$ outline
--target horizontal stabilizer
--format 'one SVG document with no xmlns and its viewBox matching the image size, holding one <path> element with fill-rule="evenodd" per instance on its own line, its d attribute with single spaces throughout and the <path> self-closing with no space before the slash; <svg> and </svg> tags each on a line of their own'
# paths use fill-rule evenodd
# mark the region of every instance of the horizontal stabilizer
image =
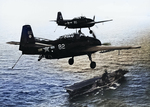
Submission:
<svg viewBox="0 0 150 107">
<path fill-rule="evenodd" d="M 20 42 L 12 41 L 8 42 L 7 43 L 7 44 L 18 45 L 20 45 Z"/>
</svg>

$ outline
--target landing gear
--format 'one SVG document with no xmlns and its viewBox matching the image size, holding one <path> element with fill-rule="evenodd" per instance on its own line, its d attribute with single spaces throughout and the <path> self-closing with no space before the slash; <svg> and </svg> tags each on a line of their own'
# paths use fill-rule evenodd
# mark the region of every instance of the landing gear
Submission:
<svg viewBox="0 0 150 107">
<path fill-rule="evenodd" d="M 81 34 L 82 33 L 81 30 L 78 30 L 78 33 Z"/>
<path fill-rule="evenodd" d="M 96 66 L 96 62 L 92 61 L 91 54 L 88 54 L 89 60 L 91 61 L 90 66 L 93 70 Z M 73 65 L 74 63 L 74 57 L 70 58 L 68 61 L 69 65 Z"/>
<path fill-rule="evenodd" d="M 93 31 L 89 28 L 89 33 L 93 35 L 92 36 L 96 39 L 96 36 Z"/>
<path fill-rule="evenodd" d="M 93 32 L 89 27 L 89 33 L 92 34 L 93 34 Z M 78 33 L 81 34 L 82 33 L 81 30 L 82 29 L 78 30 Z"/>
<path fill-rule="evenodd" d="M 91 54 L 88 54 L 89 60 L 91 61 L 90 66 L 93 70 L 96 66 L 96 62 L 92 61 Z"/>
<path fill-rule="evenodd" d="M 38 61 L 40 61 L 44 56 L 45 55 L 40 55 Z"/>
<path fill-rule="evenodd" d="M 90 66 L 93 70 L 96 66 L 96 62 L 92 61 L 90 64 Z"/>
<path fill-rule="evenodd" d="M 74 61 L 74 58 L 73 57 L 69 59 L 68 62 L 70 65 L 73 65 Z"/>
<path fill-rule="evenodd" d="M 93 32 L 90 28 L 89 26 L 89 33 L 92 34 L 93 34 Z"/>
<path fill-rule="evenodd" d="M 88 32 L 91 34 L 94 32 L 91 30 Z"/>
</svg>

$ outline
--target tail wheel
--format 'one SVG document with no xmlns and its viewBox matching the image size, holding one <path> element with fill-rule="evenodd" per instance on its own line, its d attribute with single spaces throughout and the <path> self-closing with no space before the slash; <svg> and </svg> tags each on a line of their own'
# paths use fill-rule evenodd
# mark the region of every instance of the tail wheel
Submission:
<svg viewBox="0 0 150 107">
<path fill-rule="evenodd" d="M 71 57 L 68 61 L 69 64 L 72 65 L 73 65 L 74 61 L 73 57 L 72 59 Z"/>
<path fill-rule="evenodd" d="M 90 64 L 90 66 L 93 70 L 96 66 L 96 62 L 92 61 Z"/>
</svg>

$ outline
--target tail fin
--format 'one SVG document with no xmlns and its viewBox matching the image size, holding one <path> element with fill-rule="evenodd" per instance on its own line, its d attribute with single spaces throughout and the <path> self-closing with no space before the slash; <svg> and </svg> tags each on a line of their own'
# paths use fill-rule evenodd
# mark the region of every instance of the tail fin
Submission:
<svg viewBox="0 0 150 107">
<path fill-rule="evenodd" d="M 35 44 L 35 39 L 30 25 L 24 25 L 22 28 L 22 32 L 21 37 L 19 50 L 22 50 L 23 51 L 27 44 Z"/>
<path fill-rule="evenodd" d="M 58 12 L 57 15 L 57 24 L 59 24 L 62 20 L 63 22 L 63 17 L 61 12 Z"/>
</svg>

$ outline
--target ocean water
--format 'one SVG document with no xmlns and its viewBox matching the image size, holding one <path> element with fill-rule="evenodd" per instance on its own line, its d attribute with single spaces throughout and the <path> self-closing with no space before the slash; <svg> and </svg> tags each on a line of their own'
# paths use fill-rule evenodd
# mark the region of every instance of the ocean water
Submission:
<svg viewBox="0 0 150 107">
<path fill-rule="evenodd" d="M 27 56 L 29 55 L 23 55 L 13 70 L 12 67 L 22 53 L 18 50 L 19 46 L 6 44 L 6 42 L 11 41 L 19 41 L 22 27 L 22 23 L 10 24 L 3 22 L 0 23 L 0 38 L 1 36 L 0 43 L 0 106 L 3 107 L 150 107 L 150 41 L 150 17 L 142 17 L 138 18 L 132 17 L 124 18 L 120 17 L 112 22 L 102 25 L 98 25 L 98 28 L 92 28 L 95 33 L 102 43 L 109 42 L 113 45 L 117 46 L 124 45 L 137 46 L 141 46 L 141 49 L 127 50 L 122 50 L 118 56 L 118 51 L 116 51 L 105 53 L 96 53 L 92 55 L 93 61 L 97 62 L 97 66 L 94 70 L 89 67 L 90 62 L 87 56 L 83 56 L 75 57 L 75 64 L 71 66 L 67 63 L 69 58 L 50 60 L 42 59 L 39 63 L 37 60 L 39 56 L 35 55 Z M 110 72 L 120 69 L 118 68 L 130 70 L 125 76 L 125 80 L 119 84 L 119 85 L 116 89 L 100 90 L 98 92 L 85 95 L 76 98 L 71 100 L 70 101 L 69 96 L 64 87 L 99 75 L 103 73 L 106 68 Z M 33 31 L 35 36 L 47 38 L 51 39 L 55 39 L 62 35 L 76 31 L 74 30 L 64 29 L 60 27 L 55 32 L 49 32 L 49 29 L 55 29 L 55 27 L 50 26 L 48 22 L 38 24 L 32 23 Z M 88 36 L 88 29 L 82 29 Z"/>
</svg>

